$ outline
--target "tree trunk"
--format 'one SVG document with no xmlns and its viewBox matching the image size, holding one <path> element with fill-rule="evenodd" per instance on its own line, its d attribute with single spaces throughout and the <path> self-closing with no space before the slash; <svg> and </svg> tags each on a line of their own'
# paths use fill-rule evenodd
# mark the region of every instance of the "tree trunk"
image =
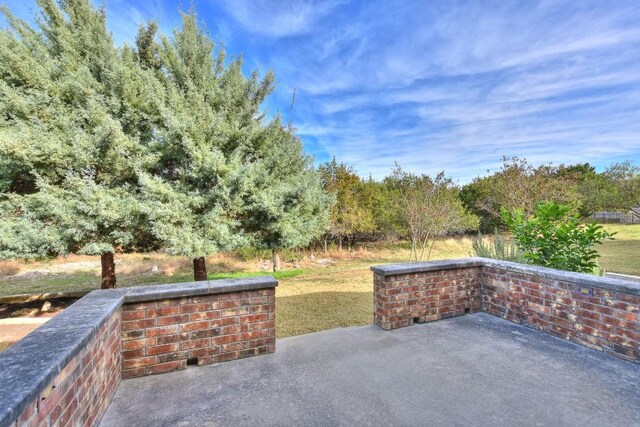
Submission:
<svg viewBox="0 0 640 427">
<path fill-rule="evenodd" d="M 116 288 L 116 281 L 115 268 L 114 255 L 112 252 L 102 253 L 101 256 L 102 280 L 101 285 L 101 289 L 109 289 Z"/>
<path fill-rule="evenodd" d="M 431 260 L 430 259 L 433 247 L 437 239 L 437 236 L 434 236 L 433 241 L 431 243 L 428 254 L 427 261 Z"/>
<path fill-rule="evenodd" d="M 206 262 L 205 257 L 201 257 L 193 259 L 194 277 L 194 281 L 207 281 L 207 275 Z"/>
<path fill-rule="evenodd" d="M 328 249 L 328 242 L 326 236 L 323 241 L 324 251 L 325 255 L 327 253 Z"/>
<path fill-rule="evenodd" d="M 425 250 L 427 245 L 428 245 L 430 234 L 430 232 L 425 235 L 424 239 L 421 244 L 421 251 L 420 258 L 419 260 L 421 261 L 424 255 Z M 431 252 L 429 250 L 429 258 Z"/>
<path fill-rule="evenodd" d="M 272 254 L 273 270 L 275 272 L 280 270 L 281 268 L 281 264 L 279 252 L 276 250 L 272 250 Z"/>
</svg>

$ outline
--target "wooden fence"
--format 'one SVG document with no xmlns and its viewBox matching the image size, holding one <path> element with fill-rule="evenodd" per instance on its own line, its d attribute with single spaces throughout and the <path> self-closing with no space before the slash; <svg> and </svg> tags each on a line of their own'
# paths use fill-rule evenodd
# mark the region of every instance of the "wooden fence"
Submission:
<svg viewBox="0 0 640 427">
<path fill-rule="evenodd" d="M 632 224 L 640 224 L 640 208 L 635 208 L 631 209 L 628 213 L 620 212 L 597 212 L 591 215 L 590 218 L 600 223 L 606 224 L 609 223 Z"/>
</svg>

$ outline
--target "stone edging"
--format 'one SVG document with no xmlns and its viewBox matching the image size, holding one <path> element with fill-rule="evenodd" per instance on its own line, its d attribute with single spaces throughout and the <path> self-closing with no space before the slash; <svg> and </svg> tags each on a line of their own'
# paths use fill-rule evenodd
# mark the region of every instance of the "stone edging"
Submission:
<svg viewBox="0 0 640 427">
<path fill-rule="evenodd" d="M 0 303 L 6 303 L 10 304 L 21 303 L 26 303 L 36 301 L 58 300 L 65 299 L 78 299 L 86 295 L 92 291 L 90 289 L 85 291 L 60 292 L 56 292 L 37 294 L 23 294 L 0 296 Z"/>
<path fill-rule="evenodd" d="M 49 383 L 90 340 L 111 315 L 125 303 L 140 302 L 189 296 L 217 294 L 262 289 L 275 288 L 279 282 L 271 276 L 258 277 L 135 287 L 120 289 L 93 291 L 70 306 L 61 313 L 0 354 L 0 426 L 8 426 L 44 389 Z"/>
</svg>

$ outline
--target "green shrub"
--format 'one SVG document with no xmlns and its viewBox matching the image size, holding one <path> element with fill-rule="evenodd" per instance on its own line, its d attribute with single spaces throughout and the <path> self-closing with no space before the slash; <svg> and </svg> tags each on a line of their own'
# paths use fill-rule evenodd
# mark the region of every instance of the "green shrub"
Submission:
<svg viewBox="0 0 640 427">
<path fill-rule="evenodd" d="M 520 251 L 515 242 L 504 239 L 496 229 L 494 233 L 494 237 L 492 241 L 486 241 L 484 237 L 480 232 L 472 242 L 472 246 L 475 256 L 495 259 L 523 263 L 527 263 L 522 251 Z"/>
<path fill-rule="evenodd" d="M 594 273 L 597 268 L 597 259 L 599 255 L 593 246 L 614 235 L 604 231 L 602 226 L 595 223 L 581 224 L 579 215 L 573 212 L 570 206 L 550 202 L 539 204 L 530 218 L 526 219 L 521 210 L 516 210 L 510 213 L 503 209 L 502 216 L 524 256 L 530 264 L 577 272 Z"/>
</svg>

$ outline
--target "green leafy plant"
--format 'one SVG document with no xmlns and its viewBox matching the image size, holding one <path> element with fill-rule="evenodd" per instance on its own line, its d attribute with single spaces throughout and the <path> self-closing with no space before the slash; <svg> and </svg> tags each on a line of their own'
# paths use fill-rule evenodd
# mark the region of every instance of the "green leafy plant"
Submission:
<svg viewBox="0 0 640 427">
<path fill-rule="evenodd" d="M 515 262 L 526 263 L 526 258 L 515 242 L 505 239 L 496 228 L 493 240 L 488 240 L 479 232 L 476 238 L 473 239 L 472 246 L 475 256 L 502 260 Z"/>
<path fill-rule="evenodd" d="M 515 242 L 523 253 L 524 257 L 530 264 L 578 272 L 593 273 L 597 268 L 597 259 L 600 255 L 593 247 L 613 235 L 605 231 L 602 226 L 595 223 L 587 224 L 581 224 L 579 215 L 572 211 L 571 207 L 551 202 L 538 204 L 533 214 L 527 219 L 521 210 L 516 210 L 509 212 L 503 209 L 501 213 L 503 219 L 513 234 Z"/>
</svg>

